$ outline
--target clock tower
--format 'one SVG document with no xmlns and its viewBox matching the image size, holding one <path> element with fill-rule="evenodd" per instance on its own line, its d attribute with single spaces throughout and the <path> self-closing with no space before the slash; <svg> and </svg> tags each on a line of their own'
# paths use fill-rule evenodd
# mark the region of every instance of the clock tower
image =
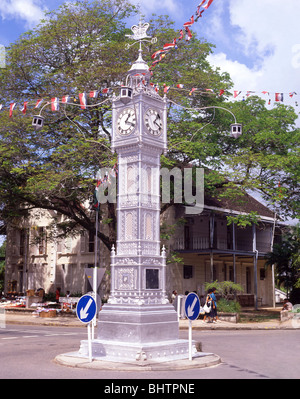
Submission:
<svg viewBox="0 0 300 399">
<path fill-rule="evenodd" d="M 165 285 L 166 275 L 166 258 L 165 249 L 160 246 L 160 157 L 167 149 L 167 99 L 160 96 L 150 82 L 150 72 L 148 66 L 142 57 L 142 42 L 150 39 L 146 34 L 149 24 L 140 22 L 138 26 L 131 27 L 134 35 L 129 37 L 140 43 L 139 57 L 128 73 L 126 86 L 122 87 L 119 96 L 113 98 L 112 115 L 112 150 L 118 154 L 117 236 L 116 246 L 111 251 L 111 291 L 108 301 L 99 313 L 98 324 L 98 337 L 93 342 L 93 356 L 113 361 L 164 361 L 187 358 L 189 352 L 188 341 L 179 340 L 179 325 L 176 311 L 167 298 Z M 87 341 L 82 341 L 80 352 L 84 354 L 87 350 Z"/>
</svg>

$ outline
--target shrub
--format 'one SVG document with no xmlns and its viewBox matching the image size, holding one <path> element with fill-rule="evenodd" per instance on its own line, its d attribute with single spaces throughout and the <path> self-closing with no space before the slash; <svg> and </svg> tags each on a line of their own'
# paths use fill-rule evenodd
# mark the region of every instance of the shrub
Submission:
<svg viewBox="0 0 300 399">
<path fill-rule="evenodd" d="M 217 308 L 218 312 L 231 313 L 240 313 L 241 309 L 240 303 L 234 300 L 228 300 L 224 298 L 221 298 L 217 303 Z"/>
</svg>

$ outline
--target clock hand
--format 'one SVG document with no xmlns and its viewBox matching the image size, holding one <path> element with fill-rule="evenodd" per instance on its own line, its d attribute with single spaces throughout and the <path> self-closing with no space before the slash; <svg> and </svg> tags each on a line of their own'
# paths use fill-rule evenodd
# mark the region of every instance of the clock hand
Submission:
<svg viewBox="0 0 300 399">
<path fill-rule="evenodd" d="M 125 122 L 125 124 L 129 124 L 133 126 L 134 126 L 134 122 L 128 120 L 133 116 L 129 114 Z"/>
<path fill-rule="evenodd" d="M 161 127 L 161 123 L 159 115 L 158 114 L 153 122 L 153 124 L 155 124 L 159 129 Z M 158 121 L 160 122 L 157 122 Z"/>
</svg>

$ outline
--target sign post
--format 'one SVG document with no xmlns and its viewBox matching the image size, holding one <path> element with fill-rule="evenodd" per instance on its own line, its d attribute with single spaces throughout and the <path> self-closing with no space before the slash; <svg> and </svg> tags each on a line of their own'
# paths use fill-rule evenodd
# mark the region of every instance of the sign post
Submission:
<svg viewBox="0 0 300 399">
<path fill-rule="evenodd" d="M 87 324 L 88 324 L 88 339 L 89 357 L 90 363 L 92 360 L 92 347 L 91 330 L 90 323 L 94 318 L 96 314 L 96 303 L 93 297 L 89 295 L 83 295 L 79 300 L 76 309 L 76 313 L 78 318 L 82 323 Z"/>
<path fill-rule="evenodd" d="M 192 320 L 196 320 L 198 318 L 200 311 L 200 301 L 198 295 L 194 293 L 190 293 L 186 298 L 185 305 L 185 313 L 187 317 L 189 320 L 189 359 L 191 362 L 192 358 Z"/>
</svg>

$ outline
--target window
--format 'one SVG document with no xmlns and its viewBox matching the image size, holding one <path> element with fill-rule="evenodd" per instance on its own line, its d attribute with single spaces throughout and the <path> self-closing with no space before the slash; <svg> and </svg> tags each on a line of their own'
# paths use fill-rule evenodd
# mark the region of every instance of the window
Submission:
<svg viewBox="0 0 300 399">
<path fill-rule="evenodd" d="M 89 231 L 89 237 L 88 248 L 88 252 L 94 252 L 94 242 L 95 236 L 93 232 Z"/>
<path fill-rule="evenodd" d="M 146 269 L 146 289 L 159 289 L 159 270 L 157 269 Z"/>
<path fill-rule="evenodd" d="M 264 280 L 266 277 L 266 270 L 262 268 L 260 270 L 260 280 Z"/>
<path fill-rule="evenodd" d="M 37 238 L 38 254 L 41 255 L 45 254 L 46 252 L 46 228 L 44 227 L 38 227 L 37 234 Z"/>
<path fill-rule="evenodd" d="M 189 279 L 193 278 L 193 266 L 191 265 L 184 265 L 183 268 L 183 278 L 185 279 Z"/>
</svg>

